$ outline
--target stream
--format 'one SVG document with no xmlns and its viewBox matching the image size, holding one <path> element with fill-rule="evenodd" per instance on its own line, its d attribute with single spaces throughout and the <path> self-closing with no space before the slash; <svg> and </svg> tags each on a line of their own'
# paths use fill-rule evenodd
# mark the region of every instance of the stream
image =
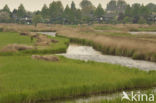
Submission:
<svg viewBox="0 0 156 103">
<path fill-rule="evenodd" d="M 97 51 L 90 46 L 85 46 L 74 44 L 70 44 L 68 48 L 66 53 L 57 55 L 61 55 L 71 59 L 82 60 L 86 61 L 84 62 L 92 61 L 105 63 L 116 64 L 129 67 L 133 69 L 133 68 L 137 68 L 141 70 L 148 71 L 152 70 L 156 70 L 156 63 L 147 61 L 139 60 L 134 60 L 130 58 L 126 57 L 119 56 L 105 55 L 104 55 L 98 51 Z M 110 100 L 118 98 L 121 98 L 122 93 L 120 91 L 119 93 L 115 93 L 107 95 L 93 95 L 89 97 L 80 98 L 72 100 L 61 101 L 51 102 L 43 102 L 46 103 L 95 103 L 99 102 L 103 100 Z M 155 93 L 156 93 L 156 89 L 154 88 L 152 89 L 151 90 Z M 48 35 L 50 34 L 45 34 Z M 145 91 L 140 91 L 143 92 Z"/>
<path fill-rule="evenodd" d="M 135 35 L 143 35 L 147 34 L 150 35 L 156 35 L 156 32 L 129 32 L 130 34 Z"/>
<path fill-rule="evenodd" d="M 102 54 L 91 47 L 89 46 L 85 46 L 73 44 L 70 44 L 68 48 L 66 53 L 64 54 L 60 54 L 68 58 L 74 59 L 83 60 L 87 62 L 88 61 L 102 62 L 104 63 L 119 64 L 119 65 L 126 66 L 132 68 L 137 68 L 145 71 L 156 70 L 156 63 L 147 61 L 140 60 L 136 60 L 126 57 L 119 56 L 105 55 Z"/>
</svg>

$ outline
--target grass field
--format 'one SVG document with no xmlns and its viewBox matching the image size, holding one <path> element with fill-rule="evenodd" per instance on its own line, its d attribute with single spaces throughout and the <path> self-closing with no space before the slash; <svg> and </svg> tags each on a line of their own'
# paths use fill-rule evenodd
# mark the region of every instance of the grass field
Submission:
<svg viewBox="0 0 156 103">
<path fill-rule="evenodd" d="M 59 57 L 59 62 L 51 62 L 39 60 L 35 60 L 31 58 L 31 54 L 49 54 L 56 53 L 65 52 L 68 46 L 69 42 L 69 38 L 74 42 L 80 43 L 86 45 L 90 45 L 94 47 L 94 48 L 107 54 L 116 55 L 140 57 L 143 59 L 151 60 L 151 56 L 154 62 L 155 60 L 156 42 L 153 40 L 155 37 L 144 36 L 138 37 L 125 34 L 132 26 L 127 25 L 127 29 L 120 32 L 124 27 L 122 24 L 118 27 L 110 25 L 110 27 L 97 27 L 102 25 L 87 26 L 83 25 L 82 27 L 78 26 L 46 25 L 40 25 L 37 27 L 22 25 L 13 26 L 16 24 L 9 24 L 11 25 L 4 24 L 0 24 L 0 27 L 3 27 L 5 31 L 34 31 L 55 30 L 59 33 L 60 37 L 50 37 L 48 38 L 54 39 L 60 41 L 57 43 L 53 43 L 48 46 L 42 47 L 37 47 L 40 49 L 34 50 L 24 51 L 20 51 L 20 55 L 16 55 L 10 56 L 10 54 L 5 54 L 0 53 L 0 103 L 34 103 L 41 100 L 50 100 L 68 98 L 72 98 L 82 96 L 87 96 L 91 94 L 95 94 L 102 93 L 106 94 L 119 91 L 139 88 L 140 89 L 148 88 L 156 86 L 156 72 L 152 71 L 148 72 L 141 71 L 137 69 L 132 69 L 118 65 L 109 64 L 101 63 L 89 62 L 67 59 L 63 57 Z M 13 32 L 0 32 L 0 49 L 9 44 L 17 43 L 18 44 L 34 45 L 35 41 L 31 42 L 30 37 L 25 36 L 21 36 L 17 33 Z M 120 103 L 119 100 L 109 101 L 108 103 Z M 145 25 L 138 28 L 147 28 Z M 107 101 L 102 101 L 102 103 L 107 103 Z M 102 32 L 94 29 L 102 30 Z M 144 53 L 146 56 L 140 54 Z M 60 36 L 66 36 L 66 38 Z"/>
<path fill-rule="evenodd" d="M 57 38 L 52 37 L 48 37 L 50 38 L 59 41 L 56 43 L 52 43 L 48 46 L 38 46 L 37 49 L 30 50 L 26 50 L 18 52 L 4 52 L 2 53 L 1 51 L 0 55 L 18 55 L 33 54 L 41 54 L 54 53 L 58 53 L 65 52 L 68 46 L 69 42 L 69 40 L 65 38 L 55 37 Z M 34 45 L 36 41 L 36 39 L 33 39 L 33 41 L 30 40 L 32 39 L 28 36 L 22 36 L 18 34 L 20 33 L 12 32 L 0 32 L 0 50 L 4 47 L 10 44 L 22 44 L 34 46 Z"/>
<path fill-rule="evenodd" d="M 156 76 L 154 71 L 149 73 L 137 70 L 138 69 L 131 69 L 117 65 L 106 64 L 100 63 L 90 62 L 86 63 L 86 62 L 67 59 L 60 57 L 60 62 L 49 62 L 37 60 L 33 60 L 30 56 L 1 56 L 0 59 L 0 103 L 30 103 L 33 101 L 44 100 L 48 100 L 65 97 L 72 97 L 83 95 L 88 95 L 92 93 L 109 93 L 118 91 L 124 89 L 131 89 L 140 88 L 151 87 L 156 85 Z"/>
<path fill-rule="evenodd" d="M 27 36 L 21 36 L 17 33 L 13 32 L 0 32 L 0 49 L 9 44 L 14 44 L 12 43 L 21 44 L 34 45 L 32 44 L 36 41 L 35 40 L 32 42 L 31 43 L 31 38 Z"/>
</svg>

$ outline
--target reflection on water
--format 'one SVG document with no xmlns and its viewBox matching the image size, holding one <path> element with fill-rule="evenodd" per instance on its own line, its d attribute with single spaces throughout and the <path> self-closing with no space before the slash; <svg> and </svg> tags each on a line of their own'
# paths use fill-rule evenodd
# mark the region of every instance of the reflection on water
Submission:
<svg viewBox="0 0 156 103">
<path fill-rule="evenodd" d="M 104 55 L 97 51 L 92 48 L 93 47 L 88 46 L 84 46 L 71 44 L 71 46 L 70 44 L 67 50 L 67 53 L 63 54 L 62 55 L 68 58 L 81 60 L 90 61 L 102 62 L 106 63 L 117 64 L 124 66 L 130 67 L 132 68 L 136 68 L 147 71 L 152 70 L 156 70 L 156 63 L 152 62 L 145 61 L 141 60 L 136 60 L 130 59 L 132 58 L 118 56 Z"/>
</svg>

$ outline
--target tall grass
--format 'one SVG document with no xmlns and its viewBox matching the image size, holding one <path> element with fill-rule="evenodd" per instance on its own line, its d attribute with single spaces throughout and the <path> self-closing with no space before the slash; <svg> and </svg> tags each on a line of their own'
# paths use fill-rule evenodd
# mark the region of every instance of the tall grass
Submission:
<svg viewBox="0 0 156 103">
<path fill-rule="evenodd" d="M 90 62 L 86 62 L 75 60 L 66 59 L 60 56 L 60 61 L 56 63 L 37 60 L 33 60 L 30 56 L 1 56 L 0 61 L 1 65 L 0 66 L 0 103 L 33 103 L 42 100 L 53 100 L 57 99 L 70 98 L 80 96 L 86 96 L 91 94 L 102 93 L 106 93 L 104 94 L 115 92 L 122 90 L 140 88 L 148 88 L 156 85 L 156 77 L 155 72 L 149 72 L 140 71 L 136 69 L 130 69 L 127 67 L 116 65 L 100 63 Z"/>
<path fill-rule="evenodd" d="M 115 55 L 126 56 L 130 57 L 134 59 L 138 59 L 151 61 L 156 62 L 156 56 L 155 58 L 156 52 L 156 43 L 155 41 L 145 37 L 144 35 L 144 37 L 128 36 L 128 34 L 125 34 L 125 36 L 122 36 L 122 34 L 118 33 L 117 32 L 112 34 L 113 33 L 108 33 L 112 35 L 102 35 L 102 34 L 95 31 L 94 30 L 87 27 L 83 27 L 71 28 L 63 26 L 61 28 L 60 26 L 56 28 L 59 35 L 70 38 L 72 42 L 75 42 L 88 45 L 88 44 L 94 47 L 95 49 L 100 51 L 105 54 Z M 117 34 L 119 36 L 113 36 Z"/>
</svg>

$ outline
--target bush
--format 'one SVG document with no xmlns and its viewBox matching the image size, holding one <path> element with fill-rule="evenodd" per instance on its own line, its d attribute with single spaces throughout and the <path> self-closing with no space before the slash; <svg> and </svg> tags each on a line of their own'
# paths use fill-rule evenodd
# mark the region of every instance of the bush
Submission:
<svg viewBox="0 0 156 103">
<path fill-rule="evenodd" d="M 144 60 L 145 59 L 145 55 L 143 53 L 139 52 L 134 52 L 133 56 L 131 57 L 134 59 Z"/>
<path fill-rule="evenodd" d="M 3 28 L 0 28 L 0 32 L 3 32 Z"/>
</svg>

